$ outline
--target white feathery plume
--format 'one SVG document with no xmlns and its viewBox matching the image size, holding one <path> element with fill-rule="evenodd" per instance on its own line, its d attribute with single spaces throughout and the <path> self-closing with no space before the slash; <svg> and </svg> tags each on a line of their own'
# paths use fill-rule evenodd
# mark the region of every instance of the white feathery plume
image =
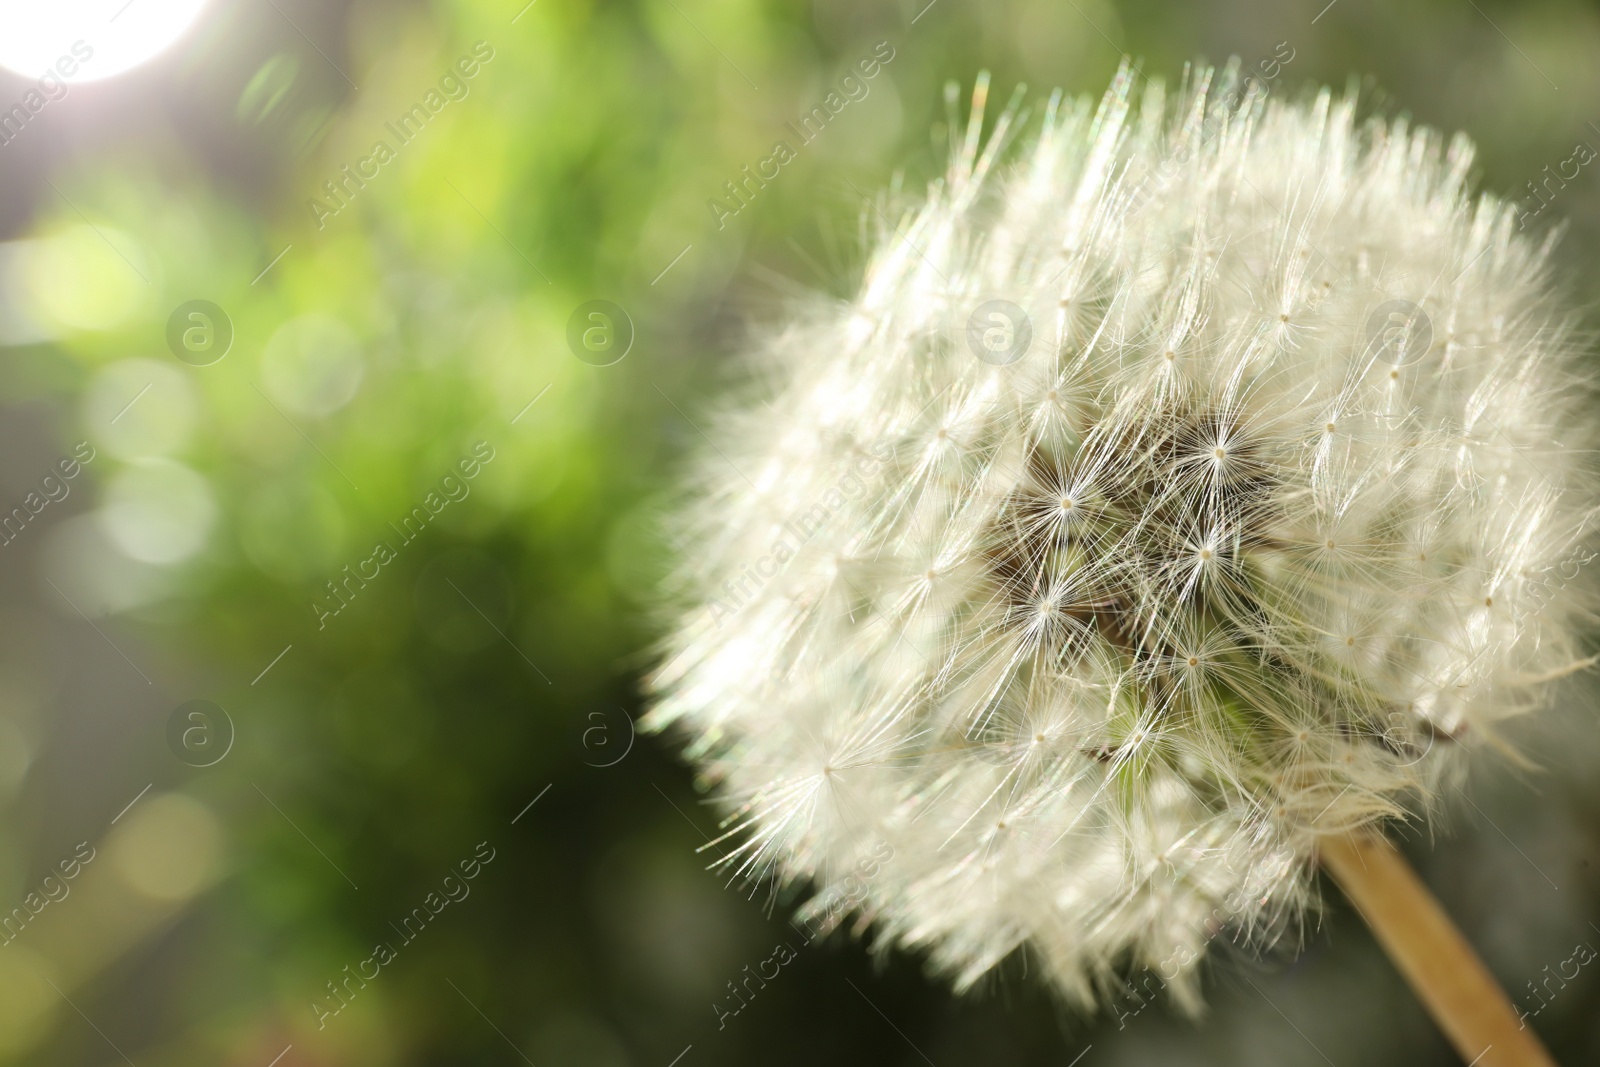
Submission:
<svg viewBox="0 0 1600 1067">
<path fill-rule="evenodd" d="M 1174 97 L 1121 71 L 1100 103 L 1051 97 L 1038 133 L 1003 164 L 1019 113 L 1009 107 L 982 144 L 984 78 L 946 176 L 879 233 L 856 298 L 804 307 L 755 352 L 773 395 L 726 417 L 681 510 L 683 601 L 646 725 L 676 728 L 730 814 L 726 864 L 738 875 L 813 883 L 812 913 L 836 922 L 842 901 L 882 942 L 921 949 L 962 988 L 1024 945 L 1072 1001 L 1091 1006 L 1125 968 L 1156 965 L 1185 1008 L 1199 1008 L 1195 965 L 1219 929 L 1256 948 L 1272 943 L 1314 903 L 1312 858 L 1319 837 L 1426 812 L 1462 771 L 1462 750 L 1538 704 L 1542 682 L 1579 667 L 1575 629 L 1589 605 L 1575 584 L 1547 580 L 1589 530 L 1595 509 L 1584 467 L 1588 394 L 1571 369 L 1580 339 L 1547 280 L 1547 250 L 1517 233 L 1512 205 L 1468 192 L 1472 145 L 1397 120 L 1357 122 L 1355 100 L 1325 91 L 1290 104 L 1241 85 L 1236 66 L 1191 71 Z"/>
</svg>

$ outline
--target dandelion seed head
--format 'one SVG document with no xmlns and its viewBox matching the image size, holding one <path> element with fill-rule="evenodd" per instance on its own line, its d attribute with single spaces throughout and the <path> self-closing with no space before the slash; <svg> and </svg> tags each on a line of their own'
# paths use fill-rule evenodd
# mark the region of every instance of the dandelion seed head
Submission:
<svg viewBox="0 0 1600 1067">
<path fill-rule="evenodd" d="M 1232 67 L 1195 70 L 1176 93 L 1121 72 L 1101 101 L 1051 99 L 1036 130 L 1013 149 L 1019 114 L 1007 110 L 983 144 L 983 115 L 923 201 L 873 210 L 882 223 L 854 300 L 803 306 L 755 349 L 771 401 L 729 411 L 682 507 L 681 599 L 646 725 L 675 728 L 729 814 L 724 863 L 734 875 L 813 885 L 812 911 L 849 900 L 883 942 L 918 950 L 963 988 L 1025 949 L 1067 998 L 1091 1006 L 1126 966 L 1158 966 L 1183 1007 L 1199 1006 L 1195 965 L 1219 930 L 1262 948 L 1293 929 L 1314 901 L 1311 862 L 1319 837 L 1426 812 L 1462 771 L 1464 748 L 1499 738 L 1500 723 L 1547 700 L 1548 681 L 1576 663 L 1576 620 L 1593 606 L 1582 581 L 1543 581 L 1591 530 L 1595 497 L 1579 456 L 1591 436 L 1573 319 L 1553 294 L 1542 249 L 1520 236 L 1505 202 L 1468 192 L 1471 145 L 1401 121 L 1356 121 L 1356 103 L 1326 91 L 1291 103 L 1243 90 Z"/>
</svg>

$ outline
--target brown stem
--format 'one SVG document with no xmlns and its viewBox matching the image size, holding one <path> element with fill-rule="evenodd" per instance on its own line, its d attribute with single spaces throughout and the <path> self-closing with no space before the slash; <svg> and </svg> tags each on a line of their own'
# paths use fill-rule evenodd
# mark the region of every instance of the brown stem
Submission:
<svg viewBox="0 0 1600 1067">
<path fill-rule="evenodd" d="M 1471 1067 L 1555 1067 L 1555 1063 L 1532 1030 L 1527 1028 L 1485 966 L 1403 857 L 1388 840 L 1367 832 L 1324 838 L 1320 850 L 1322 864 L 1336 880 L 1459 1054 Z"/>
</svg>

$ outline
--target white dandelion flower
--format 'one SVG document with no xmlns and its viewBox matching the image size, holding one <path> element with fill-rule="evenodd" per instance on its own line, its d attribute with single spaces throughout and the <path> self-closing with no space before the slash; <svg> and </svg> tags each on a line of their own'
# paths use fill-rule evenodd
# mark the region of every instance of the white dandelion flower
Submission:
<svg viewBox="0 0 1600 1067">
<path fill-rule="evenodd" d="M 1472 145 L 1397 120 L 1357 122 L 1356 101 L 1326 92 L 1289 104 L 1242 86 L 1235 68 L 1193 71 L 1173 96 L 1122 71 L 1101 101 L 1050 99 L 1037 134 L 1008 154 L 1019 112 L 1008 108 L 983 142 L 981 79 L 970 124 L 944 179 L 892 221 L 886 211 L 857 296 L 803 309 L 756 353 L 775 392 L 725 419 L 683 510 L 685 607 L 656 675 L 649 727 L 675 726 L 730 814 L 725 863 L 737 874 L 813 884 L 812 917 L 853 909 L 884 943 L 920 949 L 963 988 L 1024 947 L 1070 1000 L 1091 1006 L 1128 967 L 1156 967 L 1182 1006 L 1199 1007 L 1195 965 L 1218 930 L 1259 948 L 1293 927 L 1314 899 L 1313 861 L 1320 838 L 1426 812 L 1462 771 L 1462 752 L 1541 700 L 1541 683 L 1576 667 L 1577 585 L 1544 582 L 1591 527 L 1592 499 L 1572 434 L 1588 424 L 1571 360 L 1579 341 L 1547 278 L 1546 251 L 1517 232 L 1510 204 L 1468 192 Z"/>
</svg>

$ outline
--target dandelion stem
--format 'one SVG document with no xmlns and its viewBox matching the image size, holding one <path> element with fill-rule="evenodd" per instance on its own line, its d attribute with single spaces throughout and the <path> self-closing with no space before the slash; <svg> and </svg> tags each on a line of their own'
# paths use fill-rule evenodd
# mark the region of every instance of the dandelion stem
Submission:
<svg viewBox="0 0 1600 1067">
<path fill-rule="evenodd" d="M 1503 990 L 1424 884 L 1393 845 L 1385 839 L 1365 832 L 1323 839 L 1320 848 L 1321 863 L 1346 894 L 1459 1054 L 1476 1067 L 1555 1067 L 1555 1063 L 1532 1030 L 1525 1027 Z"/>
</svg>

